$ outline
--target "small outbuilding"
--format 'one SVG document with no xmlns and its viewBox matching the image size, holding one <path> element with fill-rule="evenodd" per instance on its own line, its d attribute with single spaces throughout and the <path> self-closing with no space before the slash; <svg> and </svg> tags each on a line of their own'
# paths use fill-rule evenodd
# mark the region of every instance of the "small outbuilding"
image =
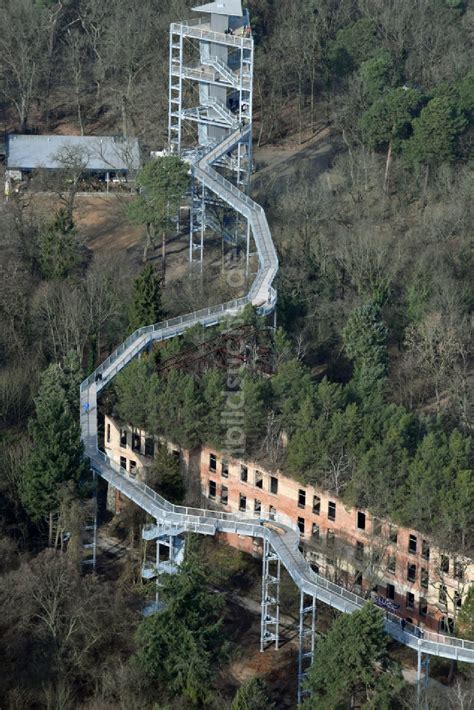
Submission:
<svg viewBox="0 0 474 710">
<path fill-rule="evenodd" d="M 36 170 L 47 170 L 45 171 L 80 169 L 83 176 L 93 176 L 108 182 L 124 182 L 140 168 L 140 154 L 138 140 L 134 138 L 126 139 L 121 137 L 99 136 L 39 135 L 8 134 L 6 141 L 6 162 L 7 174 L 14 180 L 23 179 Z"/>
</svg>

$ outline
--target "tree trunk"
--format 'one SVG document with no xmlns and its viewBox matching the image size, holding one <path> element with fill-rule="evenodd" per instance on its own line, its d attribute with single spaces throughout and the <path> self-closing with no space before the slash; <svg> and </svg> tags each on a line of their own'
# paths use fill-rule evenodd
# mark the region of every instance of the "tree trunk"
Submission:
<svg viewBox="0 0 474 710">
<path fill-rule="evenodd" d="M 422 206 L 425 207 L 426 205 L 426 195 L 428 183 L 429 175 L 429 164 L 426 165 L 425 173 L 423 189 L 422 196 Z"/>
<path fill-rule="evenodd" d="M 153 245 L 152 238 L 151 230 L 152 228 L 151 223 L 147 223 L 146 226 L 146 238 L 144 247 L 143 256 L 142 260 L 144 264 L 147 262 L 148 252 L 149 248 Z"/>
<path fill-rule="evenodd" d="M 20 128 L 20 133 L 25 133 L 27 129 L 27 115 L 26 100 L 24 96 L 21 97 L 19 112 Z"/>
<path fill-rule="evenodd" d="M 448 675 L 448 686 L 452 684 L 457 670 L 457 663 L 455 659 L 451 659 Z"/>
<path fill-rule="evenodd" d="M 163 275 L 162 282 L 163 286 L 165 285 L 166 275 L 166 233 L 164 229 L 162 232 L 162 265 Z"/>
<path fill-rule="evenodd" d="M 390 166 L 392 157 L 392 144 L 390 140 L 389 144 L 387 154 L 384 179 L 383 188 L 384 195 L 388 193 L 389 173 Z"/>
<path fill-rule="evenodd" d="M 48 542 L 48 546 L 50 547 L 52 546 L 53 538 L 53 513 L 51 510 L 49 513 L 49 521 Z"/>
<path fill-rule="evenodd" d="M 126 140 L 128 137 L 128 129 L 127 114 L 127 110 L 126 105 L 127 101 L 125 96 L 122 96 L 121 106 L 122 120 L 122 130 L 123 136 Z"/>
<path fill-rule="evenodd" d="M 82 112 L 80 96 L 80 83 L 78 77 L 76 80 L 76 97 L 77 115 L 78 123 L 80 131 L 80 135 L 83 136 L 84 134 L 84 129 L 82 117 Z"/>
</svg>

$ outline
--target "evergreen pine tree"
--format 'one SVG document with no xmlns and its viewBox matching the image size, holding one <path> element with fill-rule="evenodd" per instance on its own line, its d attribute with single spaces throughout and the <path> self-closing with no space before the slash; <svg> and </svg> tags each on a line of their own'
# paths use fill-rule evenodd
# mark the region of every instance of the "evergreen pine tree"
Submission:
<svg viewBox="0 0 474 710">
<path fill-rule="evenodd" d="M 348 707 L 368 707 L 386 710 L 397 707 L 397 697 L 403 685 L 400 671 L 390 661 L 387 651 L 387 637 L 384 630 L 383 613 L 370 602 L 361 610 L 350 615 L 341 615 L 333 624 L 326 637 L 317 644 L 313 664 L 310 668 L 306 685 L 312 695 L 302 704 L 305 709 L 331 710 Z"/>
<path fill-rule="evenodd" d="M 42 277 L 46 279 L 61 279 L 67 276 L 70 272 L 79 262 L 79 247 L 76 236 L 76 231 L 73 224 L 68 221 L 65 210 L 61 208 L 56 215 L 55 219 L 41 229 L 38 235 L 36 244 L 37 248 L 37 259 Z"/>
<path fill-rule="evenodd" d="M 131 307 L 129 328 L 130 332 L 147 325 L 151 325 L 160 321 L 163 317 L 161 294 L 161 279 L 156 273 L 152 264 L 147 264 L 135 281 L 133 299 Z"/>
<path fill-rule="evenodd" d="M 162 496 L 174 503 L 181 503 L 185 493 L 184 482 L 179 460 L 169 451 L 166 445 L 161 444 L 156 448 L 153 464 L 147 475 L 147 481 L 151 487 L 158 491 Z"/>
<path fill-rule="evenodd" d="M 205 408 L 204 432 L 203 435 L 206 441 L 210 444 L 218 447 L 222 446 L 225 429 L 225 423 L 223 419 L 223 414 L 225 406 L 226 388 L 225 378 L 219 370 L 215 369 L 211 369 L 203 376 L 203 396 Z"/>
<path fill-rule="evenodd" d="M 380 308 L 373 303 L 368 303 L 354 310 L 350 315 L 343 333 L 346 352 L 354 363 L 354 376 L 353 381 L 356 392 L 362 398 L 378 392 L 377 383 L 380 383 L 387 373 L 387 350 L 386 346 L 387 330 L 381 315 Z"/>
<path fill-rule="evenodd" d="M 265 684 L 260 678 L 253 677 L 243 683 L 237 692 L 232 702 L 231 710 L 271 710 L 274 706 L 267 694 Z"/>
<path fill-rule="evenodd" d="M 129 206 L 129 216 L 133 222 L 146 225 L 147 237 L 142 261 L 146 261 L 149 247 L 155 247 L 155 229 L 161 229 L 162 236 L 163 280 L 166 272 L 166 230 L 172 223 L 171 219 L 175 216 L 179 208 L 181 199 L 185 193 L 190 181 L 189 166 L 178 157 L 170 155 L 154 159 L 147 163 L 138 176 L 137 181 L 142 190 L 133 203 Z"/>
<path fill-rule="evenodd" d="M 457 634 L 466 639 L 473 641 L 474 639 L 474 586 L 471 586 L 463 602 L 462 607 L 458 615 L 457 622 Z"/>
<path fill-rule="evenodd" d="M 49 527 L 49 538 L 51 543 L 53 518 L 59 507 L 59 489 L 61 484 L 71 480 L 78 483 L 86 471 L 86 465 L 83 459 L 83 448 L 80 438 L 79 409 L 72 406 L 73 400 L 68 387 L 70 383 L 69 375 L 58 365 L 52 365 L 44 372 L 38 394 L 35 400 L 36 410 L 35 416 L 29 421 L 29 429 L 33 444 L 32 452 L 24 470 L 21 486 L 22 501 L 33 522 L 38 523 L 48 519 Z"/>
<path fill-rule="evenodd" d="M 439 164 L 443 162 L 453 160 L 455 156 L 458 136 L 463 131 L 467 124 L 467 120 L 456 100 L 451 95 L 441 95 L 433 98 L 421 112 L 420 116 L 413 121 L 413 136 L 407 144 L 407 155 L 416 162 L 427 166 Z"/>
<path fill-rule="evenodd" d="M 210 687 L 217 668 L 225 657 L 225 648 L 221 625 L 222 597 L 209 592 L 207 571 L 191 548 L 177 574 L 163 576 L 161 592 L 167 604 L 163 610 L 144 619 L 138 628 L 137 635 L 138 651 L 134 659 L 145 672 L 162 684 L 163 692 L 171 697 L 182 696 L 191 703 L 206 707 L 210 699 Z"/>
</svg>

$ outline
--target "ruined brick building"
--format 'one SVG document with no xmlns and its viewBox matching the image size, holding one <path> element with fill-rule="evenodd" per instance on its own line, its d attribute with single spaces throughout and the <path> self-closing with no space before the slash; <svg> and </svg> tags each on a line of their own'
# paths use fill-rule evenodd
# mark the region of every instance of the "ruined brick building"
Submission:
<svg viewBox="0 0 474 710">
<path fill-rule="evenodd" d="M 274 520 L 300 530 L 303 551 L 308 561 L 318 573 L 356 592 L 372 596 L 378 605 L 393 611 L 406 620 L 435 631 L 449 632 L 453 630 L 456 617 L 474 577 L 474 564 L 472 560 L 446 553 L 439 549 L 418 531 L 394 525 L 390 521 L 376 518 L 366 510 L 349 508 L 334 494 L 302 484 L 279 471 L 266 471 L 257 462 L 227 458 L 217 451 L 204 446 L 188 451 L 168 443 L 168 447 L 199 482 L 201 494 L 206 500 L 206 506 L 259 519 Z M 105 417 L 105 452 L 130 476 L 143 477 L 146 469 L 152 462 L 156 441 L 143 431 L 132 427 L 121 428 L 113 419 Z M 235 535 L 226 535 L 227 542 L 254 555 L 260 555 L 260 542 Z M 122 503 L 119 492 L 111 489 L 108 496 L 109 507 L 118 512 Z"/>
</svg>

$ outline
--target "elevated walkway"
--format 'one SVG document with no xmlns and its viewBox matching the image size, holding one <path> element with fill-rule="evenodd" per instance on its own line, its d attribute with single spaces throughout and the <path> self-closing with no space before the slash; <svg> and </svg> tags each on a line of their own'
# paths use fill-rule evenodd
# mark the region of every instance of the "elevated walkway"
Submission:
<svg viewBox="0 0 474 710">
<path fill-rule="evenodd" d="M 243 516 L 173 505 L 139 480 L 130 477 L 98 449 L 97 434 L 97 397 L 103 387 L 134 358 L 155 341 L 161 341 L 178 336 L 197 324 L 210 327 L 238 314 L 248 304 L 252 304 L 261 314 L 272 313 L 276 304 L 276 292 L 272 285 L 278 270 L 278 261 L 265 214 L 262 208 L 216 171 L 213 165 L 236 145 L 247 138 L 251 128 L 250 124 L 234 131 L 218 144 L 195 152 L 191 162 L 193 175 L 208 189 L 248 220 L 256 247 L 259 261 L 259 269 L 249 291 L 244 297 L 139 329 L 123 342 L 80 386 L 82 440 L 92 469 L 165 527 L 209 535 L 219 532 L 234 533 L 264 540 L 273 550 L 300 590 L 302 599 L 305 594 L 332 606 L 342 612 L 351 613 L 361 608 L 366 600 L 314 573 L 298 549 L 300 539 L 298 532 L 282 525 L 249 519 Z M 385 623 L 387 632 L 394 638 L 420 653 L 474 663 L 474 643 L 440 634 L 422 631 L 408 625 L 402 630 L 399 618 L 388 612 Z M 252 47 L 252 40 L 242 37 L 225 35 L 208 30 L 204 25 L 176 25 L 176 32 L 184 36 L 204 38 L 218 44 Z"/>
</svg>

